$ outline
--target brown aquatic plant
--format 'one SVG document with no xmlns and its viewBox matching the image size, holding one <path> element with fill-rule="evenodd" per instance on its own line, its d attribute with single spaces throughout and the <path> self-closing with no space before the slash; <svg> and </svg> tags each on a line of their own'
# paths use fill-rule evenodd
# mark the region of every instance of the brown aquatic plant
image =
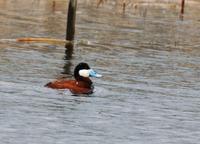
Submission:
<svg viewBox="0 0 200 144">
<path fill-rule="evenodd" d="M 108 0 L 97 0 L 97 7 L 98 7 L 102 4 Z"/>
<path fill-rule="evenodd" d="M 16 41 L 19 42 L 34 42 L 43 43 L 58 44 L 72 45 L 72 42 L 67 40 L 60 39 L 48 38 L 37 38 L 27 37 L 25 38 L 17 38 Z"/>
<path fill-rule="evenodd" d="M 181 3 L 181 14 L 184 14 L 185 0 L 182 0 Z"/>
<path fill-rule="evenodd" d="M 176 9 L 177 6 L 181 6 L 181 8 L 180 13 L 183 14 L 184 12 L 185 0 L 154 0 L 98 0 L 96 1 L 97 7 L 100 7 L 100 5 L 111 4 L 112 4 L 116 7 L 114 8 L 121 11 L 124 13 L 127 11 L 128 12 L 132 12 L 127 10 L 134 10 L 140 8 L 140 7 L 157 6 L 165 8 Z"/>
</svg>

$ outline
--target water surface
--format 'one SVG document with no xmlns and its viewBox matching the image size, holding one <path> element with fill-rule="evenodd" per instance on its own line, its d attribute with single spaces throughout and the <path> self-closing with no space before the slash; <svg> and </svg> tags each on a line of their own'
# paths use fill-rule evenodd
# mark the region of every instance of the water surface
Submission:
<svg viewBox="0 0 200 144">
<path fill-rule="evenodd" d="M 200 25 L 199 8 L 197 4 L 189 3 L 186 8 L 186 12 L 183 19 L 179 19 L 179 7 L 165 3 L 161 5 L 143 3 L 133 10 L 129 6 L 126 13 L 122 14 L 121 9 L 116 8 L 114 3 L 106 4 L 97 9 L 94 3 L 81 1 L 78 6 L 76 26 L 76 36 L 75 47 L 72 53 L 66 51 L 64 46 L 36 43 L 0 42 L 0 135 L 1 143 L 8 144 L 12 143 L 21 144 L 64 144 L 69 143 L 86 144 L 90 143 L 99 144 L 119 144 L 124 143 L 129 144 L 198 144 L 200 132 L 200 97 L 199 93 L 200 81 L 200 53 L 199 49 Z M 57 0 L 54 7 L 53 1 L 45 0 L 16 1 L 10 0 L 1 0 L 0 5 L 0 39 L 6 39 L 24 37 L 38 37 L 65 38 L 66 11 L 67 1 Z M 45 88 L 44 85 L 48 82 L 60 77 L 72 78 L 73 70 L 76 64 L 83 61 L 88 63 L 91 67 L 104 75 L 102 79 L 93 79 L 95 86 L 95 93 L 87 97 L 74 97 L 70 92 Z"/>
</svg>

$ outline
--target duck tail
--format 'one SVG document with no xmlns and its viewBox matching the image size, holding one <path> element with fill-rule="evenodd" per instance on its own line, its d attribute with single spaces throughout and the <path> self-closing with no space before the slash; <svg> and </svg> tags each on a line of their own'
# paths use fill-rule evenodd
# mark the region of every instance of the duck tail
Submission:
<svg viewBox="0 0 200 144">
<path fill-rule="evenodd" d="M 47 87 L 52 88 L 53 87 L 53 83 L 51 82 L 48 83 L 44 86 Z"/>
<path fill-rule="evenodd" d="M 46 87 L 54 89 L 65 89 L 65 88 L 62 83 L 63 82 L 57 81 L 52 81 L 54 82 L 50 82 L 45 85 L 45 87 Z"/>
</svg>

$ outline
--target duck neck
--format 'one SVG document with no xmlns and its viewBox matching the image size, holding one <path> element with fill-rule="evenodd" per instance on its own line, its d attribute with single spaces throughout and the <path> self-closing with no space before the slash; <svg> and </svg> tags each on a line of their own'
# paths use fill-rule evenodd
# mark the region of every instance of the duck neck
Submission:
<svg viewBox="0 0 200 144">
<path fill-rule="evenodd" d="M 80 81 L 88 84 L 88 86 L 91 86 L 92 84 L 92 80 L 91 82 L 90 78 L 80 77 L 75 79 L 78 81 Z"/>
</svg>

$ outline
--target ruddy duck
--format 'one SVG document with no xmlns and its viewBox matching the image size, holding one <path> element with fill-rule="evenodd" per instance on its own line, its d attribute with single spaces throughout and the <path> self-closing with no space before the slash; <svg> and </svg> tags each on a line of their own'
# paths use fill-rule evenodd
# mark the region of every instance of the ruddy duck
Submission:
<svg viewBox="0 0 200 144">
<path fill-rule="evenodd" d="M 67 80 L 63 79 L 59 80 L 56 80 L 52 82 L 47 83 L 45 86 L 50 88 L 57 89 L 68 89 L 74 94 L 89 94 L 93 93 L 93 91 L 94 87 L 92 82 L 89 77 L 94 77 L 98 78 L 103 76 L 97 73 L 92 69 L 90 69 L 89 65 L 86 63 L 80 63 L 75 67 L 74 72 L 74 74 L 75 80 Z"/>
</svg>

